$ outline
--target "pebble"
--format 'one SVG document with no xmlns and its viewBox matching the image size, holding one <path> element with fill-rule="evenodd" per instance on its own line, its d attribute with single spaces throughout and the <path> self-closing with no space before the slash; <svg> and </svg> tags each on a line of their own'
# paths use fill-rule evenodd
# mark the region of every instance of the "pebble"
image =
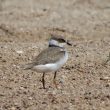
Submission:
<svg viewBox="0 0 110 110">
<path fill-rule="evenodd" d="M 110 78 L 108 77 L 102 77 L 104 78 L 100 78 L 100 80 L 110 80 Z"/>
<path fill-rule="evenodd" d="M 24 52 L 22 50 L 18 50 L 17 52 L 16 50 L 16 53 L 21 54 Z"/>
<path fill-rule="evenodd" d="M 16 110 L 16 108 L 15 107 L 11 107 L 11 110 Z"/>
</svg>

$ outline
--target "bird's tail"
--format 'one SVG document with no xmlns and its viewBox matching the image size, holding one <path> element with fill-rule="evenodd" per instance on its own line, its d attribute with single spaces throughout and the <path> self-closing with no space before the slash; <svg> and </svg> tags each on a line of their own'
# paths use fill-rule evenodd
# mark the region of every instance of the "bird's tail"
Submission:
<svg viewBox="0 0 110 110">
<path fill-rule="evenodd" d="M 19 66 L 21 67 L 21 68 L 25 70 L 32 69 L 33 67 L 33 63 L 29 63 L 29 64 Z"/>
</svg>

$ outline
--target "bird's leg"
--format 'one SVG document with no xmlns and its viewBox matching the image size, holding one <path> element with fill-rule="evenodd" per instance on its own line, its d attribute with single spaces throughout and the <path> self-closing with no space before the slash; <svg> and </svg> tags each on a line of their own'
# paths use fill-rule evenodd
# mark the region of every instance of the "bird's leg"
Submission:
<svg viewBox="0 0 110 110">
<path fill-rule="evenodd" d="M 45 81 L 44 76 L 45 78 L 45 73 L 43 73 L 42 79 L 43 89 L 45 89 Z"/>
<path fill-rule="evenodd" d="M 53 83 L 57 89 L 58 89 L 56 81 L 56 73 L 58 72 L 55 72 L 54 75 Z"/>
</svg>

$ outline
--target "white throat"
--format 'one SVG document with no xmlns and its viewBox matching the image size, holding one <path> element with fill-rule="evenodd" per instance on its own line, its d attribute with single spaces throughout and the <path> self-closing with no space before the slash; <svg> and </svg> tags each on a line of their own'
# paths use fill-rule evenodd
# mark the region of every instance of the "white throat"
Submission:
<svg viewBox="0 0 110 110">
<path fill-rule="evenodd" d="M 49 41 L 49 46 L 53 46 L 64 47 L 65 43 L 60 43 L 57 41 L 52 39 L 50 40 Z"/>
<path fill-rule="evenodd" d="M 49 41 L 49 45 L 54 45 L 58 46 L 58 41 L 52 39 L 50 40 Z"/>
</svg>

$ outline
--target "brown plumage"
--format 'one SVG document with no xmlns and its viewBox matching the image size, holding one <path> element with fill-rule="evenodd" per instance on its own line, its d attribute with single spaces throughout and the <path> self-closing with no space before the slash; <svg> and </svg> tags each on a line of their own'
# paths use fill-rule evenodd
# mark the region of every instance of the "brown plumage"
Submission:
<svg viewBox="0 0 110 110">
<path fill-rule="evenodd" d="M 64 55 L 65 54 L 65 50 L 63 48 L 57 47 L 50 47 L 46 49 L 41 52 L 33 61 L 33 62 L 26 65 L 25 69 L 30 69 L 37 65 L 43 65 L 51 63 L 55 63 L 61 59 Z"/>
</svg>

